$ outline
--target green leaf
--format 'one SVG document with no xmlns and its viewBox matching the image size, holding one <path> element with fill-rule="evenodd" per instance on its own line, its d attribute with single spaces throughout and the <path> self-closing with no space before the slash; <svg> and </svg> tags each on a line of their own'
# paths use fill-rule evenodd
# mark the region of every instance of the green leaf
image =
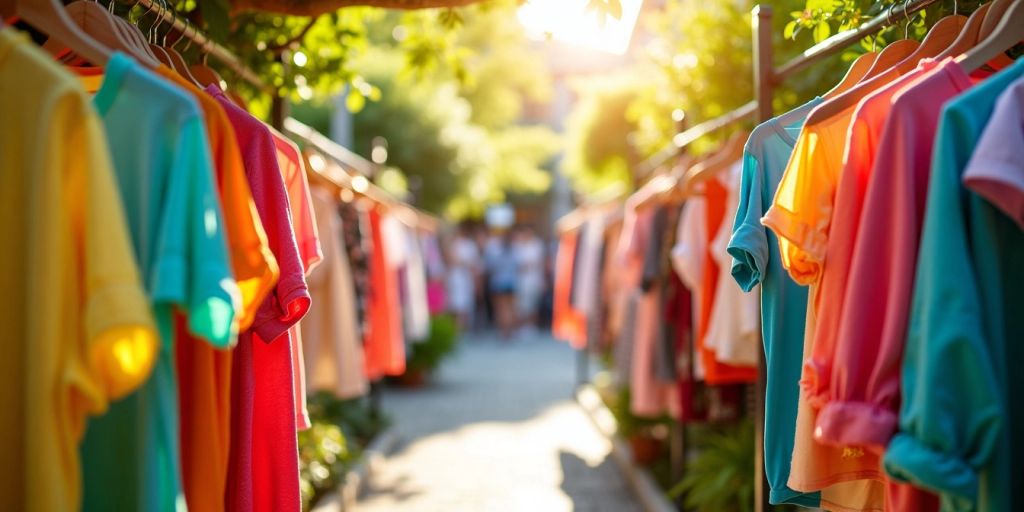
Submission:
<svg viewBox="0 0 1024 512">
<path fill-rule="evenodd" d="M 783 33 L 783 37 L 786 39 L 794 39 L 794 32 L 798 23 L 794 20 L 786 24 Z"/>
<path fill-rule="evenodd" d="M 816 25 L 813 33 L 815 42 L 820 42 L 828 38 L 831 34 L 831 29 L 828 23 L 824 21 L 819 21 Z"/>
</svg>

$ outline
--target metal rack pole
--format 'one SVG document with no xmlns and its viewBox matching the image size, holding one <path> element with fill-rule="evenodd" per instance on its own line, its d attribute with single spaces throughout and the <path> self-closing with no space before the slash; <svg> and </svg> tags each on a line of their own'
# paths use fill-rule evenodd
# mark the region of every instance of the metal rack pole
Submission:
<svg viewBox="0 0 1024 512">
<path fill-rule="evenodd" d="M 752 31 L 754 55 L 754 63 L 753 67 L 757 118 L 759 124 L 771 118 L 773 113 L 774 73 L 773 63 L 772 24 L 773 12 L 771 6 L 759 5 L 752 10 Z M 754 389 L 755 458 L 754 456 L 755 494 L 754 512 L 767 512 L 770 508 L 769 497 L 770 487 L 767 481 L 764 462 L 764 433 L 767 371 L 763 351 L 759 351 L 758 377 Z"/>
</svg>

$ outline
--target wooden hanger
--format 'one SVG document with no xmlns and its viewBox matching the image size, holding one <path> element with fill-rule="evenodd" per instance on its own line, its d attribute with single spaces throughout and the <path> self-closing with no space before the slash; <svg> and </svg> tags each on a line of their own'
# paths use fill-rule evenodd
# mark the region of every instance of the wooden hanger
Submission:
<svg viewBox="0 0 1024 512">
<path fill-rule="evenodd" d="M 696 192 L 698 185 L 710 179 L 720 172 L 730 167 L 743 157 L 744 146 L 749 137 L 749 132 L 741 131 L 733 134 L 712 157 L 692 167 L 686 174 L 684 181 L 685 190 L 691 193 Z"/>
<path fill-rule="evenodd" d="M 866 74 L 872 66 L 879 54 L 875 52 L 870 52 L 859 56 L 851 65 L 846 74 L 840 82 L 830 90 L 821 96 L 825 99 L 830 99 L 848 90 L 857 84 Z"/>
<path fill-rule="evenodd" d="M 879 75 L 905 60 L 915 52 L 919 48 L 921 43 L 913 40 L 905 39 L 901 39 L 891 43 L 881 50 L 878 55 L 873 64 L 865 74 L 861 82 L 866 81 Z"/>
<path fill-rule="evenodd" d="M 64 8 L 71 18 L 83 31 L 108 47 L 125 53 L 132 56 L 141 63 L 150 67 L 154 67 L 159 64 L 150 54 L 136 46 L 131 39 L 126 36 L 121 26 L 121 20 L 97 2 L 92 0 L 76 0 Z"/>
<path fill-rule="evenodd" d="M 965 72 L 972 72 L 980 68 L 993 59 L 1003 54 L 1007 50 L 1024 40 L 1024 0 L 1014 0 L 1012 5 L 1005 11 L 999 23 L 991 34 L 972 49 L 966 53 L 960 64 Z"/>
<path fill-rule="evenodd" d="M 955 14 L 939 19 L 914 51 L 881 73 L 863 81 L 856 86 L 821 105 L 808 115 L 807 124 L 821 123 L 829 118 L 857 105 L 861 99 L 884 86 L 893 79 L 892 74 L 903 75 L 913 70 L 922 59 L 936 56 L 953 44 L 967 24 L 968 19 L 962 15 Z M 881 52 L 883 54 L 890 48 L 888 47 Z"/>
<path fill-rule="evenodd" d="M 98 66 L 105 66 L 109 60 L 113 51 L 108 47 L 84 32 L 70 17 L 58 0 L 0 0 L 0 14 L 4 17 L 15 17 L 20 18 L 68 48 L 72 49 L 79 55 L 91 63 Z"/>
<path fill-rule="evenodd" d="M 948 48 L 936 56 L 936 60 L 959 56 L 977 44 L 984 21 L 987 17 L 987 13 L 993 4 L 989 3 L 982 5 L 972 13 L 963 29 L 954 42 L 950 44 Z"/>
<path fill-rule="evenodd" d="M 990 36 L 997 26 L 1003 15 L 1014 2 L 1014 0 L 995 0 L 983 6 L 988 6 L 986 15 L 979 34 L 979 41 Z"/>
<path fill-rule="evenodd" d="M 190 67 L 190 71 L 200 84 L 204 86 L 214 85 L 219 88 L 223 88 L 221 85 L 223 81 L 220 75 L 210 67 L 207 65 L 208 51 L 202 53 L 203 55 L 202 60 L 198 63 L 194 64 Z"/>
</svg>

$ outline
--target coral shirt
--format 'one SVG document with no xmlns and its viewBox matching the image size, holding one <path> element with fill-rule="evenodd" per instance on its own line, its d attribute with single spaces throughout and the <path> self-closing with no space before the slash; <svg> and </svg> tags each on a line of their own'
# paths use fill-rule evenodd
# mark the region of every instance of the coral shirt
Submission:
<svg viewBox="0 0 1024 512">
<path fill-rule="evenodd" d="M 364 335 L 366 374 L 370 380 L 377 380 L 386 375 L 399 375 L 405 372 L 404 344 L 400 342 L 396 344 L 395 340 L 401 340 L 401 324 L 397 274 L 389 262 L 391 258 L 388 253 L 396 248 L 387 246 L 386 239 L 385 217 L 377 208 L 373 208 L 368 212 L 369 224 L 373 246 L 370 265 L 370 286 L 372 290 L 367 306 L 368 328 Z"/>
<path fill-rule="evenodd" d="M 585 330 L 585 320 L 580 313 L 572 308 L 571 299 L 572 280 L 574 275 L 573 262 L 577 244 L 580 237 L 578 231 L 571 231 L 563 234 L 559 243 L 555 262 L 554 307 L 552 333 L 555 338 L 567 341 L 575 348 L 582 348 L 586 341 Z"/>
<path fill-rule="evenodd" d="M 305 162 L 295 144 L 276 131 L 271 129 L 277 153 L 279 167 L 282 173 L 288 195 L 290 210 L 292 214 L 292 224 L 306 277 L 323 258 L 317 226 L 312 208 L 310 193 L 305 167 Z M 306 403 L 306 380 L 303 356 L 303 341 L 300 324 L 294 324 L 290 330 L 292 340 L 293 388 L 296 411 L 296 420 L 299 430 L 305 430 L 311 426 Z"/>
<path fill-rule="evenodd" d="M 847 288 L 836 346 L 836 366 L 832 372 L 831 399 L 821 410 L 817 425 L 819 439 L 836 444 L 846 443 L 884 448 L 896 430 L 900 393 L 899 377 L 926 195 L 934 137 L 942 103 L 972 86 L 972 80 L 950 58 L 899 91 L 895 96 L 879 149 L 876 162 L 886 167 L 877 169 L 869 180 Z"/>
</svg>

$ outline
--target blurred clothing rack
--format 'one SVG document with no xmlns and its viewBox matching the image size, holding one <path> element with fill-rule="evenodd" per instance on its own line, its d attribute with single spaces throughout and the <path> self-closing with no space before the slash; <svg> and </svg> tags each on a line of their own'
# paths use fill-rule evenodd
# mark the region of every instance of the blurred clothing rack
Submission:
<svg viewBox="0 0 1024 512">
<path fill-rule="evenodd" d="M 350 190 L 392 210 L 398 220 L 412 228 L 432 232 L 437 232 L 441 225 L 440 219 L 404 202 L 369 181 L 378 166 L 328 138 L 315 129 L 291 117 L 284 120 L 283 132 L 302 141 L 305 146 L 330 159 L 337 166 L 319 165 L 311 161 L 308 171 L 313 172 L 342 189 Z"/>
<path fill-rule="evenodd" d="M 135 0 L 136 4 L 150 11 L 163 19 L 163 22 L 169 24 L 172 30 L 177 31 L 181 36 L 190 40 L 206 53 L 227 66 L 239 77 L 265 93 L 273 93 L 273 88 L 264 83 L 251 69 L 246 66 L 231 52 L 205 35 L 183 17 L 158 0 Z"/>
</svg>

